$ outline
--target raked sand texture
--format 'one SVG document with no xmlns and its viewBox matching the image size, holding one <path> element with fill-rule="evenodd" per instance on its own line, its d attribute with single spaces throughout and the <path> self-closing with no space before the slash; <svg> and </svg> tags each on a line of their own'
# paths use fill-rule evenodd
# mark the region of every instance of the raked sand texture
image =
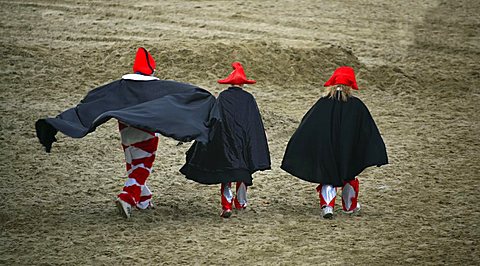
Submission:
<svg viewBox="0 0 480 266">
<path fill-rule="evenodd" d="M 331 1 L 321 0 L 291 1 L 125 1 L 39 0 L 39 1 L 0 1 L 0 264 L 11 265 L 391 265 L 480 265 L 480 259 L 480 115 L 480 2 L 473 0 L 446 1 L 360 0 Z M 245 212 L 235 212 L 229 220 L 220 218 L 220 187 L 200 185 L 187 180 L 178 172 L 189 144 L 179 145 L 171 139 L 161 138 L 153 173 L 148 179 L 156 209 L 143 212 L 135 210 L 130 220 L 124 220 L 117 212 L 114 201 L 125 180 L 125 165 L 116 122 L 111 120 L 83 139 L 71 139 L 59 133 L 50 155 L 44 152 L 35 136 L 34 123 L 39 118 L 51 116 L 77 104 L 89 90 L 119 78 L 130 72 L 137 46 L 145 46 L 157 61 L 157 77 L 194 83 L 216 94 L 224 89 L 216 80 L 227 76 L 234 60 L 242 61 L 248 77 L 258 82 L 246 88 L 256 97 L 267 131 L 272 159 L 272 170 L 254 174 L 254 184 L 249 190 L 250 205 Z M 285 147 L 303 115 L 322 94 L 322 84 L 340 64 L 355 67 L 360 90 L 354 93 L 369 107 L 386 143 L 390 164 L 380 168 L 369 168 L 359 176 L 362 211 L 357 217 L 342 214 L 338 198 L 333 221 L 322 219 L 314 184 L 302 181 L 279 169 Z"/>
</svg>

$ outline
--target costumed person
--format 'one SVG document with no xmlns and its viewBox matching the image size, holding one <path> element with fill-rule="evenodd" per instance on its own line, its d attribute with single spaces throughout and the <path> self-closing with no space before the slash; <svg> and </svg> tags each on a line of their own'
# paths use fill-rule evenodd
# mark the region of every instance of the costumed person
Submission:
<svg viewBox="0 0 480 266">
<path fill-rule="evenodd" d="M 195 142 L 187 152 L 185 165 L 179 170 L 189 179 L 204 184 L 221 184 L 220 192 L 222 209 L 221 217 L 227 218 L 231 216 L 233 206 L 241 211 L 247 207 L 247 188 L 252 185 L 252 175 L 257 171 L 267 170 L 271 168 L 270 155 L 265 130 L 257 104 L 253 95 L 243 89 L 243 84 L 254 84 L 256 80 L 248 80 L 242 66 L 238 61 L 232 64 L 234 70 L 227 78 L 217 81 L 221 84 L 231 84 L 229 88 L 221 92 L 211 113 L 209 124 L 211 128 L 210 139 L 207 144 Z M 231 188 L 232 182 L 236 182 L 235 197 L 233 194 Z"/>
<path fill-rule="evenodd" d="M 195 140 L 199 142 L 207 142 L 209 129 L 206 125 L 209 119 L 209 114 L 215 102 L 215 97 L 205 90 L 190 84 L 160 79 L 154 76 L 156 65 L 154 59 L 145 48 L 140 47 L 137 51 L 133 67 L 133 74 L 126 74 L 120 79 L 90 91 L 78 105 L 61 113 L 54 118 L 39 119 L 35 124 L 37 136 L 47 152 L 51 151 L 52 145 L 56 140 L 55 134 L 59 131 L 73 138 L 81 138 L 94 131 L 97 127 L 112 118 L 117 118 L 126 162 L 127 178 L 123 190 L 118 196 L 116 203 L 120 212 L 125 218 L 129 218 L 134 207 L 144 209 L 152 207 L 151 199 L 152 194 L 146 183 L 151 172 L 157 148 L 159 134 L 184 142 Z"/>
<path fill-rule="evenodd" d="M 331 77 L 325 84 L 327 94 L 318 100 L 310 110 L 304 116 L 298 128 L 292 136 L 287 146 L 282 163 L 281 168 L 291 174 L 303 180 L 320 184 L 316 187 L 319 195 L 323 218 L 333 218 L 337 187 L 342 187 L 342 203 L 343 211 L 347 213 L 354 213 L 360 211 L 360 203 L 358 202 L 359 184 L 357 177 L 365 168 L 372 166 L 379 166 L 388 164 L 386 148 L 379 131 L 369 111 L 365 105 L 359 98 L 352 96 L 351 89 L 358 90 L 357 84 L 353 68 L 344 66 L 336 69 Z"/>
</svg>

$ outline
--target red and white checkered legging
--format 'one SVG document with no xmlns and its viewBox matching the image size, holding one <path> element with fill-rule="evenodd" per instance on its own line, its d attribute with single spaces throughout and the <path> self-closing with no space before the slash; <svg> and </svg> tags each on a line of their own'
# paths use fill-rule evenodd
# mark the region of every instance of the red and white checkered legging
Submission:
<svg viewBox="0 0 480 266">
<path fill-rule="evenodd" d="M 236 182 L 236 193 L 234 197 L 231 188 L 232 182 L 227 182 L 229 183 L 222 183 L 220 188 L 221 192 L 221 199 L 222 209 L 225 210 L 232 210 L 232 204 L 234 205 L 236 209 L 245 209 L 247 206 L 247 186 L 242 182 Z"/>
<path fill-rule="evenodd" d="M 359 189 L 359 181 L 356 177 L 355 179 L 344 183 L 344 185 L 342 188 L 342 207 L 344 211 L 351 211 L 357 208 Z M 316 189 L 319 194 L 320 202 L 321 207 L 329 206 L 333 208 L 335 207 L 336 191 L 337 189 L 331 185 L 323 184 L 319 184 Z"/>
<path fill-rule="evenodd" d="M 117 196 L 122 200 L 141 209 L 144 209 L 150 206 L 151 202 L 152 194 L 149 188 L 147 187 L 146 182 L 152 170 L 152 166 L 154 161 L 158 143 L 158 138 L 155 133 L 133 127 L 125 124 L 119 121 L 119 127 L 123 149 L 125 154 L 126 168 L 128 176 L 127 180 L 125 183 L 123 191 Z"/>
</svg>

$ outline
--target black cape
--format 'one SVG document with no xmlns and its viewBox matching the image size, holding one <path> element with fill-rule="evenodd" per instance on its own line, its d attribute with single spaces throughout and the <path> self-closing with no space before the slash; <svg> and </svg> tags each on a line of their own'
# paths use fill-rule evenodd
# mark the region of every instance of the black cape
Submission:
<svg viewBox="0 0 480 266">
<path fill-rule="evenodd" d="M 115 118 L 129 125 L 158 133 L 185 142 L 193 140 L 204 142 L 208 141 L 208 129 L 206 125 L 208 121 L 210 111 L 215 102 L 215 97 L 205 90 L 193 85 L 174 81 L 160 80 L 141 81 L 121 79 L 91 90 L 78 105 L 61 113 L 54 118 L 39 119 L 35 124 L 37 136 L 41 144 L 45 146 L 46 151 L 50 152 L 52 143 L 56 141 L 55 134 L 59 131 L 73 138 L 81 138 L 93 131 L 111 118 Z"/>
<path fill-rule="evenodd" d="M 211 125 L 210 140 L 207 144 L 195 142 L 187 152 L 185 165 L 179 170 L 189 179 L 204 184 L 214 184 L 230 182 L 244 182 L 247 186 L 252 184 L 252 174 L 257 171 L 271 169 L 269 150 L 264 127 L 256 101 L 251 94 L 238 87 L 231 87 L 219 94 L 211 114 L 210 127 Z"/>
<path fill-rule="evenodd" d="M 351 97 L 345 102 L 325 97 L 319 99 L 315 105 L 307 112 L 288 144 L 282 162 L 281 168 L 291 174 L 301 179 L 315 183 L 328 184 L 338 187 L 343 186 L 344 182 L 352 180 L 366 168 L 374 165 L 379 166 L 388 164 L 388 160 L 385 145 L 377 127 L 369 111 L 362 101 L 355 97 Z"/>
</svg>

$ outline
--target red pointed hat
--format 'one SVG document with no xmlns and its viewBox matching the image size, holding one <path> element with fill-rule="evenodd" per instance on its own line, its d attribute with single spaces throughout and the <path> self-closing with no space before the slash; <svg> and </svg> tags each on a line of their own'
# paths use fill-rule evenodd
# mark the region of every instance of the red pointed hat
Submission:
<svg viewBox="0 0 480 266">
<path fill-rule="evenodd" d="M 352 89 L 357 90 L 358 90 L 358 88 L 353 68 L 347 66 L 343 66 L 336 69 L 333 74 L 330 78 L 324 85 L 325 87 L 337 85 L 341 84 L 344 85 L 352 87 Z"/>
<path fill-rule="evenodd" d="M 153 58 L 150 54 L 145 48 L 141 47 L 139 48 L 138 48 L 133 66 L 133 72 L 135 73 L 139 72 L 142 74 L 147 75 L 151 75 L 155 72 L 156 64 Z"/>
<path fill-rule="evenodd" d="M 254 80 L 248 80 L 244 71 L 243 67 L 240 62 L 235 62 L 231 64 L 234 70 L 233 70 L 228 77 L 224 79 L 218 80 L 218 83 L 223 84 L 241 85 L 246 84 L 253 84 L 257 82 Z"/>
</svg>

